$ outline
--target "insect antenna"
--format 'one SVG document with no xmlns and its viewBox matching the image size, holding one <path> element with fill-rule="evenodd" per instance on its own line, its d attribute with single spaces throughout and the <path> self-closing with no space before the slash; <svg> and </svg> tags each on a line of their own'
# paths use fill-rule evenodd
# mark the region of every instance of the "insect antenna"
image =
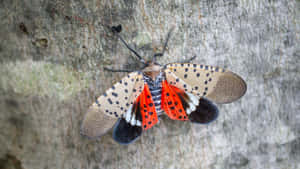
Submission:
<svg viewBox="0 0 300 169">
<path fill-rule="evenodd" d="M 135 70 L 129 69 L 114 69 L 106 67 L 104 67 L 105 72 L 106 71 L 115 72 L 132 72 L 137 70 L 135 68 Z M 147 63 L 145 64 L 140 68 L 138 70 L 139 71 L 147 67 L 149 65 Z"/>
<path fill-rule="evenodd" d="M 115 72 L 132 72 L 135 70 L 123 69 L 113 69 L 106 67 L 104 67 L 105 72 L 106 71 Z"/>
<path fill-rule="evenodd" d="M 155 62 L 157 57 L 162 57 L 163 56 L 165 51 L 167 47 L 168 42 L 170 38 L 171 34 L 174 29 L 175 28 L 171 28 L 168 33 L 164 44 L 163 51 L 160 53 L 158 53 L 154 54 L 152 61 L 153 62 Z"/>
<path fill-rule="evenodd" d="M 117 25 L 119 26 L 115 26 L 111 27 L 112 32 L 115 33 L 125 46 L 132 52 L 136 55 L 141 63 L 146 64 L 145 60 L 133 49 L 129 46 L 119 33 L 120 33 L 122 29 L 121 25 Z"/>
</svg>

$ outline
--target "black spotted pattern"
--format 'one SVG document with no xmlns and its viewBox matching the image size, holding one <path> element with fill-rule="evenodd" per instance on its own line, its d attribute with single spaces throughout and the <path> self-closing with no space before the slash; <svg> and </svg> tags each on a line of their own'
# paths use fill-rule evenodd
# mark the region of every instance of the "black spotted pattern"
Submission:
<svg viewBox="0 0 300 169">
<path fill-rule="evenodd" d="M 171 70 L 177 69 L 175 68 L 178 67 L 177 72 L 179 68 L 184 72 L 179 72 L 182 73 L 183 82 L 185 78 L 186 79 L 189 79 L 193 77 L 199 78 L 201 77 L 201 83 L 199 83 L 199 86 L 194 85 L 189 88 L 182 82 L 177 78 L 172 81 L 168 82 L 173 85 L 177 85 L 177 83 L 179 83 L 183 84 L 183 87 L 185 91 L 190 92 L 195 92 L 195 90 L 197 91 L 196 95 L 200 96 L 207 95 L 208 90 L 210 86 L 210 82 L 212 82 L 214 76 L 212 75 L 216 72 L 225 72 L 225 69 L 224 69 L 217 67 L 210 66 L 204 65 L 195 64 L 191 64 L 185 63 L 187 64 L 171 64 L 168 66 L 172 69 Z M 190 77 L 192 76 L 188 73 L 190 72 L 193 72 L 194 76 Z M 204 70 L 204 71 L 197 69 L 194 68 L 199 68 Z M 201 89 L 204 91 L 199 91 L 199 89 Z M 201 75 L 202 71 L 204 73 Z M 204 80 L 203 82 L 202 80 L 203 78 Z"/>
</svg>

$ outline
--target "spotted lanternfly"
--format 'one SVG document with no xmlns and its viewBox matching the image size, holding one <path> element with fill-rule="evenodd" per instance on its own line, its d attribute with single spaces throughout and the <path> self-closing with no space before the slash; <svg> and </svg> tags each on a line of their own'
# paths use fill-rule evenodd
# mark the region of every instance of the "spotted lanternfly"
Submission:
<svg viewBox="0 0 300 169">
<path fill-rule="evenodd" d="M 217 118 L 218 114 L 218 109 L 211 101 L 221 104 L 226 103 L 230 103 L 238 99 L 244 95 L 246 91 L 246 84 L 243 79 L 231 71 L 216 67 L 190 63 L 195 57 L 178 63 L 173 63 L 162 66 L 156 62 L 156 57 L 164 55 L 171 31 L 168 33 L 162 53 L 156 53 L 151 61 L 145 62 L 140 55 L 129 46 L 118 33 L 121 31 L 121 26 L 116 27 L 112 27 L 112 31 L 118 36 L 128 49 L 136 55 L 144 66 L 142 70 L 138 71 L 134 71 L 130 73 L 109 89 L 92 104 L 84 118 L 81 130 L 82 134 L 92 138 L 96 138 L 104 134 L 114 126 L 113 133 L 114 140 L 121 144 L 128 144 L 133 142 L 140 136 L 142 132 L 151 128 L 159 121 L 159 116 L 166 115 L 173 120 L 190 121 L 195 123 L 206 124 L 211 122 Z M 109 71 L 120 72 L 129 72 L 129 70 L 116 70 L 105 68 Z"/>
</svg>

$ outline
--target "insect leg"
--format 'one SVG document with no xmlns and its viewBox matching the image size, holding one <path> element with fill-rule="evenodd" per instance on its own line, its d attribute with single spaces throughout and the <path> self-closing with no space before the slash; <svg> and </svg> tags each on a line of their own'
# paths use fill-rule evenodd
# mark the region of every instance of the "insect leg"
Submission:
<svg viewBox="0 0 300 169">
<path fill-rule="evenodd" d="M 192 57 L 181 61 L 178 62 L 180 63 L 188 63 L 195 59 L 196 57 L 196 55 Z"/>
</svg>

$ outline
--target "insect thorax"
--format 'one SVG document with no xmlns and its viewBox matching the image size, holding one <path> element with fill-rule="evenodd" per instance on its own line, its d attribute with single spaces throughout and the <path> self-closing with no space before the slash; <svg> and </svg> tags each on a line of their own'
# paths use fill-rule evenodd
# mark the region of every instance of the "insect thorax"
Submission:
<svg viewBox="0 0 300 169">
<path fill-rule="evenodd" d="M 158 116 L 162 114 L 163 112 L 163 110 L 161 108 L 161 99 L 162 85 L 162 81 L 165 79 L 164 74 L 165 73 L 161 72 L 156 76 L 155 80 L 148 76 L 144 73 L 143 76 L 144 80 L 147 84 L 149 88 L 153 101 L 154 102 L 156 111 Z"/>
</svg>

